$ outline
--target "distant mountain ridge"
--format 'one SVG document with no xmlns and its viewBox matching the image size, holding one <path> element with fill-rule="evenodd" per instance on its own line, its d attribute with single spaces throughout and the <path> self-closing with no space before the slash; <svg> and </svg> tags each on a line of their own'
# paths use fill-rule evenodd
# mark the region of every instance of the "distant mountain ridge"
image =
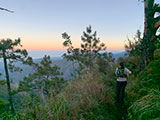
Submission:
<svg viewBox="0 0 160 120">
<path fill-rule="evenodd" d="M 16 63 L 16 66 L 20 67 L 20 69 L 21 67 L 23 71 L 21 72 L 12 72 L 14 73 L 10 72 L 9 75 L 10 73 L 10 77 L 12 84 L 17 84 L 21 79 L 22 81 L 24 77 L 29 75 L 30 74 L 34 72 L 33 69 L 33 67 L 28 65 L 25 65 L 21 63 Z M 67 61 L 66 59 L 62 59 L 62 57 L 58 57 L 54 58 L 51 58 L 53 62 L 53 65 L 56 65 L 60 67 L 61 68 L 60 71 L 63 72 L 63 77 L 66 79 L 68 79 L 72 77 L 71 74 L 72 72 L 73 74 L 73 70 L 71 62 Z M 2 67 L 0 69 L 0 73 L 2 73 L 2 76 L 0 76 L 1 81 L 3 79 L 5 79 L 4 72 L 4 68 Z M 34 59 L 34 62 L 38 63 L 43 59 L 41 58 L 37 59 Z M 1 61 L 0 66 L 4 66 L 3 65 L 3 64 Z"/>
<path fill-rule="evenodd" d="M 115 53 L 113 54 L 113 58 L 117 59 L 116 60 L 121 57 L 125 57 L 126 51 L 122 51 L 124 52 Z"/>
<path fill-rule="evenodd" d="M 71 74 L 75 74 L 74 73 L 73 69 L 72 64 L 71 62 L 66 60 L 66 59 L 61 58 L 63 57 L 51 57 L 51 59 L 53 62 L 53 64 L 58 66 L 62 69 L 59 70 L 64 73 L 63 74 L 64 79 L 68 79 L 72 78 Z M 34 72 L 32 67 L 30 66 L 19 63 L 16 63 L 17 66 L 23 69 L 23 71 L 21 72 L 17 72 L 11 73 L 10 71 L 10 77 L 13 85 L 14 84 L 19 84 L 17 83 L 21 80 L 23 80 L 23 78 L 31 73 L 33 73 Z M 113 58 L 115 58 L 116 60 L 120 57 L 123 57 L 124 56 L 126 52 L 122 51 L 124 52 L 121 52 L 113 54 Z M 4 67 L 0 67 L 0 73 L 4 74 L 1 77 L 0 75 L 0 79 L 5 79 L 4 72 Z M 38 63 L 43 59 L 41 58 L 37 58 L 39 59 L 34 59 L 34 62 Z M 4 63 L 0 62 L 0 66 L 3 66 L 3 64 Z"/>
</svg>

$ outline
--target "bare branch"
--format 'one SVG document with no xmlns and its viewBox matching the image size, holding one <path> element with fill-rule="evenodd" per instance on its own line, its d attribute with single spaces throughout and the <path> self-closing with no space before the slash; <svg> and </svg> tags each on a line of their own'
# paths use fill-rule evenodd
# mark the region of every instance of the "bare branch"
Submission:
<svg viewBox="0 0 160 120">
<path fill-rule="evenodd" d="M 157 30 L 160 26 L 160 16 L 159 16 L 155 18 L 155 24 L 154 25 Z"/>
<path fill-rule="evenodd" d="M 13 11 L 3 8 L 0 7 L 0 10 L 2 10 L 13 13 L 15 11 Z"/>
</svg>

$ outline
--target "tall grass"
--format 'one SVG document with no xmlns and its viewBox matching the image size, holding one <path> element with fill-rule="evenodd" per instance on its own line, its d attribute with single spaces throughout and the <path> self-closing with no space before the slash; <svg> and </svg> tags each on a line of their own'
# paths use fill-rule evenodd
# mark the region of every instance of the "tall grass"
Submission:
<svg viewBox="0 0 160 120">
<path fill-rule="evenodd" d="M 114 91 L 110 87 L 106 87 L 105 83 L 106 83 L 107 79 L 104 75 L 96 71 L 91 71 L 83 74 L 83 76 L 79 79 L 74 80 L 71 84 L 64 88 L 64 90 L 57 95 L 56 96 L 52 96 L 48 98 L 46 103 L 44 104 L 32 104 L 33 100 L 28 97 L 28 101 L 27 105 L 25 109 L 19 113 L 17 113 L 16 117 L 12 118 L 14 120 L 98 120 L 112 120 L 116 118 L 111 114 L 112 110 L 112 108 L 114 105 L 114 96 L 112 96 Z"/>
<path fill-rule="evenodd" d="M 156 90 L 152 90 L 149 92 L 150 93 L 144 96 L 140 99 L 135 102 L 134 103 L 128 110 L 129 111 L 128 118 L 128 119 L 135 120 L 135 119 L 138 120 L 156 120 L 160 119 L 160 113 L 159 115 L 160 111 L 160 91 Z"/>
</svg>

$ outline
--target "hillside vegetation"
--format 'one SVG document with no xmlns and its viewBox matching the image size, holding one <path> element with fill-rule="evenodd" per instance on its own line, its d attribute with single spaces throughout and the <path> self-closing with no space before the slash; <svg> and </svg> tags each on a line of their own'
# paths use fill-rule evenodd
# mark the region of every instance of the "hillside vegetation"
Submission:
<svg viewBox="0 0 160 120">
<path fill-rule="evenodd" d="M 67 52 L 63 54 L 63 60 L 57 60 L 53 62 L 50 56 L 45 55 L 44 57 L 37 62 L 28 56 L 28 52 L 25 50 L 17 48 L 21 46 L 21 41 L 19 38 L 15 40 L 9 39 L 2 39 L 0 42 L 0 56 L 4 61 L 4 70 L 6 80 L 0 80 L 0 95 L 0 119 L 5 120 L 160 120 L 160 40 L 160 36 L 159 32 L 160 24 L 160 5 L 154 0 L 143 0 L 145 17 L 143 37 L 139 29 L 132 41 L 128 37 L 128 41 L 125 45 L 126 52 L 124 57 L 114 58 L 113 54 L 106 52 L 106 45 L 100 41 L 100 40 L 97 36 L 97 32 L 92 30 L 92 26 L 88 26 L 81 36 L 81 43 L 79 48 L 75 47 L 72 42 L 71 37 L 68 33 L 64 32 L 62 35 L 63 41 L 64 39 L 63 45 L 67 50 Z M 24 69 L 32 68 L 26 77 L 21 78 L 17 87 L 12 86 L 12 79 L 10 79 L 9 70 L 14 73 L 22 71 L 21 66 L 14 64 L 20 62 L 26 66 Z M 118 94 L 119 82 L 123 83 L 121 81 L 117 82 L 117 79 L 124 78 L 121 80 L 127 80 L 127 86 L 125 90 L 124 104 L 122 100 L 118 99 Z M 121 76 L 119 71 L 115 73 L 116 68 L 121 69 Z M 131 72 L 125 73 L 125 68 L 128 68 Z M 18 74 L 11 77 L 19 77 Z M 22 72 L 24 76 L 27 73 Z M 68 74 L 72 72 L 72 76 Z M 126 86 L 126 81 L 124 82 Z"/>
<path fill-rule="evenodd" d="M 78 69 L 74 71 L 79 76 L 75 76 L 71 79 L 64 81 L 55 77 L 52 78 L 50 84 L 46 81 L 46 85 L 48 84 L 44 90 L 48 89 L 49 93 L 41 92 L 43 85 L 36 82 L 30 82 L 35 80 L 40 82 L 41 79 L 40 76 L 43 76 L 43 80 L 45 80 L 44 77 L 51 74 L 51 69 L 55 69 L 55 73 L 52 76 L 60 74 L 59 72 L 59 67 L 53 66 L 52 62 L 49 57 L 45 56 L 38 64 L 31 61 L 29 63 L 34 65 L 35 73 L 31 74 L 22 81 L 18 89 L 12 88 L 13 100 L 16 114 L 10 113 L 10 109 L 8 105 L 7 87 L 5 85 L 1 85 L 0 89 L 0 110 L 2 113 L 0 117 L 3 120 L 27 120 L 29 119 L 46 120 L 44 119 L 51 120 L 55 119 L 60 120 L 71 120 L 69 119 L 78 120 L 76 119 L 87 120 L 89 119 L 94 120 L 123 120 L 127 119 L 132 120 L 138 119 L 139 120 L 148 120 L 153 119 L 158 120 L 160 117 L 159 113 L 160 109 L 160 85 L 159 87 L 160 81 L 159 75 L 160 71 L 160 58 L 159 51 L 158 48 L 155 52 L 154 60 L 150 61 L 143 71 L 140 71 L 140 59 L 132 55 L 130 50 L 128 56 L 119 58 L 117 62 L 122 61 L 125 63 L 126 67 L 130 69 L 133 73 L 128 80 L 128 84 L 126 89 L 126 93 L 125 102 L 124 106 L 120 106 L 116 101 L 116 81 L 115 70 L 118 65 L 113 59 L 111 54 L 107 54 L 107 57 L 105 59 L 105 55 L 97 58 L 97 61 L 91 61 L 97 63 L 87 69 Z M 54 63 L 56 64 L 61 63 L 62 66 L 68 65 L 58 60 Z M 35 84 L 39 88 L 33 88 Z M 52 92 L 52 86 L 55 89 Z M 87 67 L 88 64 L 85 63 Z M 39 81 L 37 78 L 39 76 Z"/>
</svg>

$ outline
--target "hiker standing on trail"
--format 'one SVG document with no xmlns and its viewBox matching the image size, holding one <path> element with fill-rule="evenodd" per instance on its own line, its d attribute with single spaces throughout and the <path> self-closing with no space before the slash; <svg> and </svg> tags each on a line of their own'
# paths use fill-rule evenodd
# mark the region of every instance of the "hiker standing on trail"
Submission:
<svg viewBox="0 0 160 120">
<path fill-rule="evenodd" d="M 125 92 L 125 88 L 127 84 L 127 77 L 129 77 L 129 76 L 132 72 L 126 68 L 124 67 L 124 63 L 122 62 L 120 62 L 119 65 L 118 69 L 117 67 L 115 73 L 118 78 L 117 79 L 117 102 L 121 104 L 122 106 L 124 103 L 124 98 Z"/>
</svg>

